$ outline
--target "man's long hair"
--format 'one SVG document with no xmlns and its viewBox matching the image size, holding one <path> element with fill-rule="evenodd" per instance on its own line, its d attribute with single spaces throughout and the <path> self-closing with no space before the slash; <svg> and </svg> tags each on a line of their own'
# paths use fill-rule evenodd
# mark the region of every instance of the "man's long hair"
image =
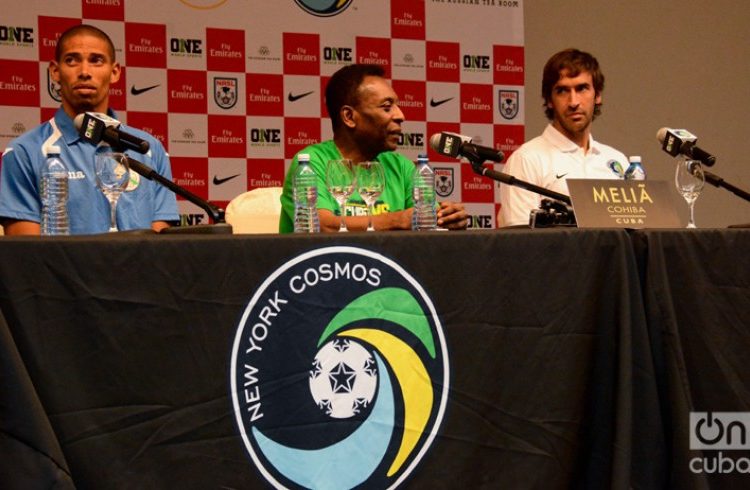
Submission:
<svg viewBox="0 0 750 490">
<path fill-rule="evenodd" d="M 567 75 L 574 78 L 583 72 L 591 73 L 595 95 L 599 95 L 603 92 L 605 79 L 598 62 L 596 58 L 590 54 L 579 50 L 571 48 L 559 52 L 553 55 L 547 62 L 543 70 L 542 93 L 546 117 L 550 120 L 554 119 L 554 111 L 546 106 L 551 100 L 552 91 L 556 83 L 560 80 L 562 70 L 567 71 Z M 601 104 L 596 104 L 594 111 L 594 117 L 601 115 Z"/>
</svg>

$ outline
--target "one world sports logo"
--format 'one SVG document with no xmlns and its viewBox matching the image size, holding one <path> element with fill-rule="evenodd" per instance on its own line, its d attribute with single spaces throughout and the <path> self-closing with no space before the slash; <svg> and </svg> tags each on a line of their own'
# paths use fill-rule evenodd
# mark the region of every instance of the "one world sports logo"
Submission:
<svg viewBox="0 0 750 490">
<path fill-rule="evenodd" d="M 305 253 L 280 266 L 255 292 L 243 314 L 233 344 L 231 363 L 231 394 L 238 427 L 248 453 L 264 478 L 277 488 L 396 488 L 414 471 L 434 441 L 444 415 L 449 387 L 449 362 L 443 330 L 433 304 L 421 285 L 396 262 L 372 251 L 353 247 L 327 247 Z"/>
<path fill-rule="evenodd" d="M 337 15 L 343 12 L 352 2 L 352 0 L 295 0 L 298 6 L 312 15 L 326 17 Z"/>
</svg>

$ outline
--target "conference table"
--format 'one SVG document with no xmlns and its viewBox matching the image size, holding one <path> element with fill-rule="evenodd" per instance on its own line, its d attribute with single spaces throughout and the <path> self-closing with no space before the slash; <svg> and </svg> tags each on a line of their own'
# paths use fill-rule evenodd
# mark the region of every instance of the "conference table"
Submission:
<svg viewBox="0 0 750 490">
<path fill-rule="evenodd" d="M 746 355 L 750 341 L 750 230 L 639 230 L 553 228 L 447 232 L 395 232 L 312 235 L 162 235 L 131 233 L 73 237 L 5 237 L 0 240 L 0 487 L 7 488 L 249 488 L 326 486 L 360 470 L 382 441 L 384 454 L 353 486 L 371 488 L 737 488 L 749 475 L 691 472 L 690 460 L 716 454 L 689 448 L 689 416 L 692 411 L 750 412 Z M 320 404 L 315 364 L 330 333 L 332 350 L 364 344 L 365 367 L 350 376 L 377 384 L 377 392 L 344 417 L 335 414 L 343 405 Z M 390 439 L 375 430 L 333 462 L 319 459 L 314 471 L 295 460 L 358 436 L 391 401 Z M 427 379 L 404 384 L 404 358 L 412 359 Z M 346 330 L 343 312 L 362 312 L 355 329 Z M 269 447 L 293 456 L 289 466 Z M 316 346 L 305 339 L 318 335 L 327 326 Z M 726 451 L 724 456 L 739 457 L 745 451 Z M 424 408 L 424 417 L 414 416 L 414 406 Z"/>
</svg>

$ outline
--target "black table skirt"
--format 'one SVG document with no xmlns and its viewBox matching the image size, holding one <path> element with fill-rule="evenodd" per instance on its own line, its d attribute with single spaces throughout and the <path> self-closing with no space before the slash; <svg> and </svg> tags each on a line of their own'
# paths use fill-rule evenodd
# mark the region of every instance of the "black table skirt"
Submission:
<svg viewBox="0 0 750 490">
<path fill-rule="evenodd" d="M 229 382 L 231 343 L 253 292 L 281 266 L 303 253 L 330 246 L 348 246 L 376 252 L 395 262 L 419 282 L 433 303 L 444 330 L 450 363 L 450 386 L 444 419 L 427 453 L 402 484 L 408 488 L 698 488 L 714 480 L 689 473 L 685 459 L 694 456 L 687 446 L 687 414 L 692 410 L 746 410 L 748 374 L 741 370 L 748 318 L 747 259 L 737 259 L 750 237 L 744 230 L 693 234 L 683 232 L 560 229 L 484 231 L 457 233 L 390 233 L 313 236 L 107 236 L 52 239 L 6 237 L 0 241 L 0 314 L 0 480 L 5 488 L 268 488 L 243 445 L 233 411 Z M 699 308 L 690 299 L 702 296 Z"/>
</svg>

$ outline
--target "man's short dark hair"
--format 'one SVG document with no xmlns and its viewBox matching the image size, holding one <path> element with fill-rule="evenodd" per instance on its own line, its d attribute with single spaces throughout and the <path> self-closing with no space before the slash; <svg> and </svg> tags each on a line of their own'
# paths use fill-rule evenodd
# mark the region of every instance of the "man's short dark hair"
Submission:
<svg viewBox="0 0 750 490">
<path fill-rule="evenodd" d="M 542 94 L 544 101 L 545 113 L 548 119 L 552 120 L 555 112 L 546 105 L 550 102 L 552 91 L 556 83 L 560 80 L 562 71 L 566 70 L 568 76 L 575 77 L 583 72 L 587 72 L 591 74 L 595 95 L 600 95 L 604 89 L 604 76 L 600 69 L 597 59 L 589 53 L 571 48 L 559 52 L 553 55 L 547 62 L 543 71 L 542 90 Z M 594 111 L 594 117 L 599 116 L 601 112 L 601 104 L 596 104 Z"/>
<path fill-rule="evenodd" d="M 70 38 L 77 35 L 82 34 L 88 35 L 99 38 L 107 43 L 108 47 L 108 53 L 112 63 L 116 62 L 114 44 L 109 36 L 102 30 L 94 26 L 86 24 L 79 24 L 64 31 L 59 38 L 55 50 L 55 61 L 60 62 L 63 52 L 63 45 Z"/>
<path fill-rule="evenodd" d="M 329 115 L 332 121 L 332 125 L 334 133 L 341 125 L 340 110 L 345 105 L 357 106 L 358 101 L 358 90 L 364 79 L 369 76 L 385 78 L 385 71 L 381 66 L 373 64 L 353 64 L 344 67 L 335 72 L 330 79 L 326 87 L 325 97 L 326 107 Z"/>
</svg>

